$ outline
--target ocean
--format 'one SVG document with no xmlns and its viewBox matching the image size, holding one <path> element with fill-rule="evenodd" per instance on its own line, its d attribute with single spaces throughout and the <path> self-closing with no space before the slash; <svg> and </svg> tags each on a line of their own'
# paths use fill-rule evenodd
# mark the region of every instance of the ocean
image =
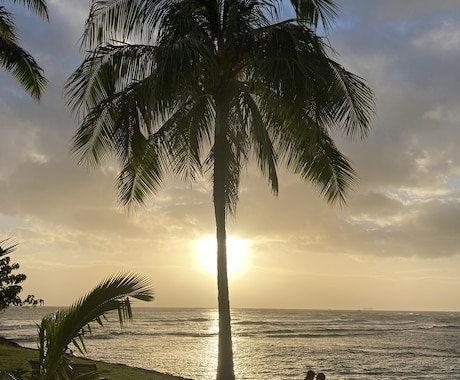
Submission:
<svg viewBox="0 0 460 380">
<path fill-rule="evenodd" d="M 305 310 L 234 309 L 232 315 L 235 373 L 237 379 L 303 379 L 308 369 L 325 373 L 327 379 L 377 379 L 381 380 L 408 379 L 460 379 L 460 313 L 448 312 L 424 312 Z M 150 308 L 135 308 L 133 321 L 120 328 L 116 314 L 110 314 L 104 328 L 92 326 L 93 335 L 86 335 L 87 356 L 93 359 L 124 364 L 199 380 L 214 380 L 217 358 L 217 340 L 218 318 L 217 311 L 210 309 Z M 0 314 L 0 336 L 14 340 L 22 346 L 37 348 L 37 326 L 42 316 L 57 309 L 49 307 L 11 308 Z"/>
</svg>

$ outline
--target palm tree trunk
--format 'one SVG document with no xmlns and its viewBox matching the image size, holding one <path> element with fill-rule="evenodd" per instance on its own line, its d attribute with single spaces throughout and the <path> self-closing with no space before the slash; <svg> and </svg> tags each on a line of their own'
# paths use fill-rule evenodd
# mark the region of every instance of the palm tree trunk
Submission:
<svg viewBox="0 0 460 380">
<path fill-rule="evenodd" d="M 219 107 L 216 107 L 216 117 L 215 150 L 213 196 L 216 224 L 217 252 L 217 271 L 218 293 L 219 329 L 218 356 L 218 362 L 216 380 L 234 380 L 233 356 L 230 309 L 228 284 L 227 267 L 226 230 L 226 191 L 225 187 L 226 181 L 225 148 L 226 142 L 223 122 L 225 118 Z"/>
</svg>

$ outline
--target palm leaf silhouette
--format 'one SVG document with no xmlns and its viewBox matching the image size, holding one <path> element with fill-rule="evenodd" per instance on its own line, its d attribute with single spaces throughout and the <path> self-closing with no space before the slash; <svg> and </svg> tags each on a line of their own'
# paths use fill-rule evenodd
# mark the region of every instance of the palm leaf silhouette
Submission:
<svg viewBox="0 0 460 380">
<path fill-rule="evenodd" d="M 87 352 L 84 342 L 85 333 L 91 333 L 91 322 L 102 326 L 108 312 L 117 310 L 120 324 L 127 320 L 132 320 L 132 313 L 130 297 L 144 301 L 153 301 L 153 293 L 149 280 L 139 275 L 130 273 L 123 273 L 108 277 L 87 294 L 76 301 L 67 309 L 61 310 L 52 315 L 43 318 L 39 327 L 39 380 L 52 380 L 60 378 L 68 379 L 68 372 L 71 367 L 70 344 L 72 343 L 82 355 Z"/>
</svg>

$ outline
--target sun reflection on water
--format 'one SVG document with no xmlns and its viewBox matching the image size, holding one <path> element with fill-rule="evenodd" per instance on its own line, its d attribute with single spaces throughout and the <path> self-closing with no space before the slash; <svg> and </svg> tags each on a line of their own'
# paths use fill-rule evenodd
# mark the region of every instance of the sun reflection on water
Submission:
<svg viewBox="0 0 460 380">
<path fill-rule="evenodd" d="M 206 368 L 206 377 L 212 378 L 215 377 L 217 365 L 218 355 L 218 338 L 219 324 L 218 311 L 209 311 L 207 316 L 208 322 L 208 327 L 206 333 L 208 337 L 207 342 L 207 346 L 205 350 L 205 354 L 204 361 Z"/>
</svg>

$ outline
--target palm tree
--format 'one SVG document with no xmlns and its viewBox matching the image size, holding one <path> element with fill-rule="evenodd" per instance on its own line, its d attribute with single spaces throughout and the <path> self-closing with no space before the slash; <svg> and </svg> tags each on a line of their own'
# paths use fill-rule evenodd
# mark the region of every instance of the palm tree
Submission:
<svg viewBox="0 0 460 380">
<path fill-rule="evenodd" d="M 40 100 L 41 95 L 47 83 L 47 81 L 43 75 L 43 71 L 32 56 L 26 51 L 18 45 L 18 37 L 12 14 L 2 5 L 0 5 L 0 66 L 13 75 L 24 89 L 36 100 Z M 20 3 L 44 19 L 48 20 L 48 10 L 45 0 L 11 0 L 12 3 Z M 0 0 L 0 4 L 5 1 Z"/>
<path fill-rule="evenodd" d="M 39 370 L 38 379 L 43 380 L 67 379 L 67 371 L 71 365 L 71 359 L 69 346 L 71 343 L 83 354 L 86 350 L 83 338 L 85 334 L 91 332 L 90 323 L 96 323 L 102 326 L 107 312 L 117 309 L 120 323 L 132 319 L 131 303 L 129 297 L 144 301 L 152 301 L 153 295 L 150 284 L 147 279 L 135 274 L 126 273 L 112 276 L 104 280 L 85 296 L 79 299 L 68 308 L 60 311 L 53 315 L 43 318 L 39 327 Z"/>
<path fill-rule="evenodd" d="M 141 204 L 158 191 L 165 175 L 169 171 L 181 178 L 193 181 L 204 173 L 212 180 L 217 243 L 219 334 L 217 380 L 234 379 L 226 251 L 226 216 L 236 211 L 241 170 L 253 157 L 275 195 L 278 191 L 277 169 L 280 164 L 318 186 L 327 201 L 344 203 L 347 188 L 353 181 L 355 174 L 347 159 L 337 148 L 331 136 L 332 131 L 342 131 L 347 136 L 366 136 L 373 116 L 374 100 L 372 92 L 362 79 L 346 70 L 329 56 L 333 53 L 326 40 L 318 35 L 318 29 L 327 30 L 336 16 L 334 0 L 291 0 L 294 17 L 281 20 L 282 0 L 93 0 L 81 44 L 88 52 L 84 61 L 70 77 L 66 85 L 66 96 L 69 108 L 78 116 L 80 125 L 73 139 L 73 150 L 80 161 L 94 167 L 110 153 L 118 158 L 121 168 L 118 178 L 119 196 L 123 205 Z"/>
</svg>

